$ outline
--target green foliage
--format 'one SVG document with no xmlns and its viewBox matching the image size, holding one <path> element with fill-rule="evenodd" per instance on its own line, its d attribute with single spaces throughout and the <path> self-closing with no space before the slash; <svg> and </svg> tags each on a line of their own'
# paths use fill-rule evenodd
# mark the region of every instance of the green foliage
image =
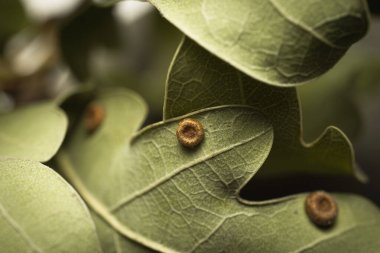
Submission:
<svg viewBox="0 0 380 253">
<path fill-rule="evenodd" d="M 301 173 L 316 174 L 352 174 L 365 181 L 365 177 L 356 165 L 352 148 L 348 139 L 339 129 L 332 127 L 325 130 L 324 134 L 311 144 L 306 144 L 302 141 L 299 105 L 297 93 L 294 87 L 286 89 L 268 86 L 249 77 L 220 60 L 197 45 L 189 39 L 185 39 L 179 50 L 170 70 L 166 91 L 166 102 L 164 110 L 164 117 L 168 118 L 191 112 L 191 111 L 218 105 L 234 104 L 249 105 L 264 113 L 272 122 L 274 129 L 274 143 L 269 157 L 263 167 L 262 173 L 272 175 Z"/>
<path fill-rule="evenodd" d="M 51 20 L 42 19 L 28 24 L 19 1 L 8 3 L 0 1 L 0 109 L 11 112 L 0 115 L 0 248 L 2 252 L 107 252 L 111 253 L 260 252 L 379 252 L 380 211 L 374 204 L 362 197 L 347 193 L 331 193 L 338 209 L 330 227 L 320 227 L 310 214 L 306 192 L 255 202 L 256 183 L 272 180 L 279 182 L 296 176 L 334 178 L 353 177 L 364 183 L 367 177 L 358 167 L 353 148 L 348 138 L 337 126 L 347 130 L 350 137 L 358 132 L 360 114 L 356 107 L 357 98 L 378 90 L 378 57 L 371 61 L 351 55 L 354 65 L 345 64 L 348 58 L 332 68 L 352 45 L 366 33 L 369 19 L 366 2 L 361 0 L 339 0 L 326 2 L 321 0 L 268 0 L 193 0 L 189 1 L 149 0 L 180 32 L 156 14 L 147 15 L 140 24 L 119 20 L 114 0 L 84 1 L 64 17 L 46 11 Z M 178 127 L 186 119 L 195 119 L 204 131 L 202 142 L 188 148 L 181 142 Z M 36 65 L 34 71 L 21 75 L 11 57 L 17 51 L 22 59 L 34 58 Z M 15 35 L 26 23 L 33 38 L 49 33 L 49 41 L 27 41 L 28 37 Z M 165 82 L 166 68 L 182 31 L 185 35 L 173 59 Z M 323 201 L 315 203 L 316 215 L 326 212 L 330 205 Z M 54 100 L 19 107 L 23 104 L 55 96 Z M 47 63 L 38 67 L 39 58 L 49 50 Z M 160 116 L 160 107 L 164 100 L 163 121 L 150 124 Z M 148 104 L 128 87 L 141 92 Z M 305 136 L 311 143 L 304 141 L 303 122 L 306 127 Z M 306 82 L 310 84 L 301 88 L 293 87 Z M 244 186 L 252 190 L 242 194 Z M 330 73 L 310 82 L 331 69 Z"/>
<path fill-rule="evenodd" d="M 32 252 L 101 252 L 100 246 L 95 230 L 94 224 L 85 205 L 78 195 L 69 184 L 64 181 L 59 175 L 47 167 L 37 162 L 24 160 L 5 158 L 1 158 L 0 163 L 0 243 L 2 251 L 9 253 Z"/>
<path fill-rule="evenodd" d="M 9 158 L 31 160 L 43 162 L 50 160 L 52 156 L 56 153 L 62 142 L 66 131 L 67 123 L 66 115 L 53 104 L 49 103 L 42 103 L 23 108 L 7 114 L 0 115 L 0 158 Z"/>
<path fill-rule="evenodd" d="M 45 103 L 24 108 L 5 115 L 0 115 L 0 208 L 0 248 L 8 253 L 31 252 L 101 252 L 94 225 L 86 206 L 71 186 L 52 170 L 38 162 L 49 160 L 56 152 L 63 140 L 66 130 L 67 120 L 63 112 L 50 103 Z"/>
<path fill-rule="evenodd" d="M 311 0 L 300 1 L 296 0 L 287 1 L 277 0 L 262 1 L 258 0 L 241 0 L 237 1 L 219 0 L 194 0 L 190 1 L 162 0 L 149 0 L 152 4 L 156 6 L 164 16 L 191 38 L 211 52 L 243 72 L 254 78 L 276 86 L 293 86 L 298 83 L 305 82 L 322 74 L 331 68 L 342 56 L 352 43 L 356 42 L 367 32 L 368 18 L 366 2 L 361 0 L 339 0 L 335 1 Z"/>
<path fill-rule="evenodd" d="M 61 169 L 82 195 L 92 209 L 109 227 L 101 222 L 98 227 L 103 245 L 107 245 L 106 252 L 110 252 L 120 244 L 129 252 L 150 252 L 143 247 L 165 252 L 212 252 L 224 249 L 227 252 L 250 252 L 257 249 L 261 252 L 269 252 L 311 250 L 328 245 L 330 250 L 338 250 L 343 240 L 349 248 L 370 251 L 378 246 L 376 240 L 362 235 L 364 230 L 380 231 L 379 211 L 368 202 L 356 196 L 336 195 L 339 207 L 339 222 L 327 233 L 315 227 L 304 213 L 304 194 L 297 196 L 260 203 L 251 203 L 240 198 L 238 192 L 244 185 L 258 170 L 268 154 L 271 146 L 272 136 L 270 124 L 257 112 L 257 108 L 246 106 L 226 106 L 212 107 L 147 127 L 136 134 L 132 134 L 141 123 L 145 108 L 144 104 L 131 92 L 119 90 L 101 92 L 92 103 L 104 106 L 107 115 L 99 129 L 91 135 L 81 122 L 68 145 L 58 157 Z M 202 122 L 206 131 L 205 141 L 197 150 L 187 150 L 180 146 L 175 135 L 175 129 L 179 120 L 186 117 L 195 118 Z M 292 242 L 283 237 L 284 233 L 302 239 Z M 351 244 L 343 239 L 352 236 L 357 237 Z M 142 248 L 136 247 L 130 240 L 140 243 Z M 370 242 L 367 248 L 362 248 L 363 242 Z M 242 243 L 231 243 L 243 239 Z M 116 231 L 110 232 L 110 227 Z"/>
<path fill-rule="evenodd" d="M 272 129 L 269 123 L 256 111 L 249 107 L 240 107 L 232 106 L 211 108 L 153 125 L 141 131 L 132 138 L 132 133 L 141 125 L 141 118 L 144 114 L 144 106 L 134 93 L 118 90 L 103 93 L 99 99 L 92 102 L 105 107 L 107 116 L 97 132 L 89 136 L 82 123 L 62 155 L 63 162 L 62 171 L 69 170 L 70 179 L 74 184 L 81 180 L 89 192 L 100 200 L 107 210 L 106 221 L 110 215 L 128 229 L 139 235 L 136 240 L 157 250 L 168 251 L 176 237 L 169 237 L 170 233 L 176 234 L 180 233 L 187 234 L 189 230 L 168 231 L 175 228 L 178 217 L 172 219 L 172 225 L 167 223 L 171 212 L 170 203 L 155 203 L 155 199 L 159 199 L 172 192 L 173 201 L 183 200 L 185 205 L 191 205 L 191 198 L 187 202 L 181 192 L 189 187 L 200 194 L 193 199 L 200 204 L 206 199 L 210 201 L 229 198 L 227 194 L 236 194 L 240 188 L 261 165 L 269 152 L 272 141 Z M 206 130 L 205 140 L 198 149 L 191 151 L 181 147 L 177 140 L 175 132 L 179 119 L 190 117 L 200 120 Z M 203 214 L 196 207 L 195 202 L 193 207 L 189 206 L 188 220 L 193 212 L 200 212 L 198 219 L 207 219 L 207 209 L 213 210 L 213 204 L 206 208 Z M 162 228 L 165 223 L 168 230 L 164 238 Z M 154 246 L 163 240 L 169 240 L 162 245 Z M 218 178 L 222 176 L 222 182 L 212 182 Z M 125 232 L 126 237 L 133 236 L 132 232 Z M 143 218 L 148 219 L 145 223 L 138 222 Z M 148 224 L 158 223 L 154 229 Z M 159 215 L 155 213 L 157 209 L 162 210 Z M 89 202 L 92 207 L 96 204 Z"/>
</svg>

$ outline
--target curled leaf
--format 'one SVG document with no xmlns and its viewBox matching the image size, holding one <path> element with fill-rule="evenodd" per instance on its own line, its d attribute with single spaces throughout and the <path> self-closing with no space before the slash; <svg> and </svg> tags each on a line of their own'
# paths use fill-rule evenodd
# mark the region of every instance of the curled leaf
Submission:
<svg viewBox="0 0 380 253">
<path fill-rule="evenodd" d="M 164 118 L 167 119 L 212 106 L 231 104 L 249 105 L 263 112 L 271 122 L 274 128 L 274 142 L 271 152 L 259 174 L 277 176 L 282 174 L 316 174 L 339 175 L 354 175 L 360 180 L 365 181 L 366 177 L 357 166 L 354 158 L 354 154 L 351 143 L 341 131 L 334 127 L 330 127 L 315 141 L 308 144 L 302 140 L 301 118 L 296 88 L 278 88 L 261 83 L 240 72 L 211 54 L 189 39 L 184 39 L 178 50 L 170 71 L 166 91 L 166 97 L 164 109 Z"/>
<path fill-rule="evenodd" d="M 164 16 L 187 35 L 212 53 L 253 78 L 277 86 L 293 86 L 319 76 L 331 68 L 342 56 L 352 44 L 365 35 L 368 25 L 368 14 L 366 1 L 358 0 L 339 0 L 326 2 L 322 0 L 307 0 L 303 1 L 291 0 L 286 1 L 280 0 L 241 0 L 237 1 L 221 0 L 196 0 L 188 1 L 166 0 L 149 0 Z"/>
<path fill-rule="evenodd" d="M 83 120 L 74 133 L 71 141 L 57 157 L 61 170 L 75 186 L 102 222 L 98 222 L 102 242 L 110 252 L 115 248 L 122 252 L 150 252 L 154 251 L 174 253 L 192 252 L 298 252 L 322 248 L 332 252 L 341 249 L 352 249 L 359 252 L 374 252 L 380 245 L 375 238 L 380 229 L 380 212 L 371 203 L 357 196 L 334 194 L 339 210 L 338 218 L 334 226 L 327 231 L 319 228 L 311 221 L 305 211 L 305 194 L 260 203 L 247 201 L 239 197 L 239 191 L 255 174 L 266 158 L 270 150 L 273 136 L 270 123 L 255 108 L 248 106 L 225 106 L 213 107 L 164 121 L 148 127 L 136 134 L 132 134 L 141 123 L 145 106 L 134 94 L 119 91 L 102 93 L 94 102 L 104 106 L 107 117 L 101 128 L 92 135 L 87 135 Z M 183 148 L 176 138 L 176 127 L 183 118 L 194 118 L 203 124 L 205 131 L 205 141 L 193 150 Z M 355 240 L 344 241 L 354 236 Z"/>
<path fill-rule="evenodd" d="M 242 106 L 227 106 L 211 108 L 155 124 L 142 130 L 136 135 L 131 135 L 141 124 L 145 106 L 134 93 L 116 91 L 105 92 L 95 102 L 103 106 L 107 115 L 101 127 L 93 134 L 88 135 L 83 121 L 78 127 L 69 144 L 59 156 L 60 167 L 63 172 L 77 188 L 92 207 L 109 225 L 128 238 L 150 248 L 165 252 L 172 252 L 170 243 L 160 243 L 164 238 L 174 240 L 165 226 L 151 227 L 156 221 L 165 222 L 166 218 L 156 213 L 161 209 L 157 202 L 166 201 L 165 192 L 174 190 L 175 185 L 185 183 L 184 187 L 194 186 L 199 195 L 199 202 L 208 202 L 203 196 L 211 201 L 229 198 L 223 194 L 227 190 L 236 195 L 241 187 L 262 164 L 270 150 L 272 139 L 272 128 L 268 121 L 252 107 Z M 177 140 L 176 129 L 181 119 L 192 117 L 202 123 L 205 132 L 203 142 L 191 150 L 184 148 Z M 209 196 L 205 196 L 211 191 L 216 191 Z M 186 204 L 186 199 L 178 199 Z M 209 185 L 209 180 L 216 182 Z M 219 183 L 219 177 L 224 177 Z M 165 236 L 162 234 L 166 229 Z"/>
</svg>

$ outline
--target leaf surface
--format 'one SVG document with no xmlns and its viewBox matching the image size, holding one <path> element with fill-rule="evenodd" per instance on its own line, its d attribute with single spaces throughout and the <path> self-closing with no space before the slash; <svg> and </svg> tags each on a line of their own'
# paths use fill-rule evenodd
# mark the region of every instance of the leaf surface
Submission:
<svg viewBox="0 0 380 253">
<path fill-rule="evenodd" d="M 314 143 L 306 144 L 302 139 L 301 122 L 299 105 L 296 88 L 278 88 L 261 83 L 240 72 L 206 51 L 191 40 L 186 38 L 181 45 L 173 62 L 168 78 L 164 110 L 164 118 L 168 119 L 207 107 L 230 104 L 250 105 L 263 112 L 273 125 L 274 129 L 274 141 L 271 153 L 259 173 L 265 176 L 271 175 L 276 176 L 283 174 L 316 174 L 339 175 L 354 175 L 364 182 L 365 176 L 356 165 L 352 145 L 344 134 L 338 129 L 330 126 Z"/>
<path fill-rule="evenodd" d="M 368 22 L 368 14 L 366 1 L 358 0 L 339 0 L 335 1 L 311 0 L 300 1 L 296 0 L 241 0 L 237 1 L 221 0 L 189 0 L 185 1 L 169 0 L 149 0 L 165 17 L 192 39 L 217 56 L 253 78 L 277 86 L 293 86 L 319 76 L 331 68 L 342 56 L 351 45 L 362 37 L 367 30 Z"/>
<path fill-rule="evenodd" d="M 0 247 L 2 252 L 13 253 L 28 252 L 45 253 L 68 252 L 86 253 L 101 252 L 99 242 L 96 234 L 95 227 L 87 208 L 77 193 L 57 174 L 47 167 L 37 162 L 14 159 L 0 159 Z"/>
<path fill-rule="evenodd" d="M 67 126 L 67 119 L 64 113 L 54 105 L 49 103 L 41 103 L 22 108 L 9 113 L 0 115 L 0 158 L 4 157 L 38 161 L 43 162 L 47 161 L 56 153 L 62 142 L 66 132 Z"/>
<path fill-rule="evenodd" d="M 60 168 L 82 195 L 92 209 L 108 226 L 116 231 L 113 236 L 106 235 L 104 244 L 112 244 L 121 252 L 192 252 L 298 252 L 330 243 L 352 232 L 356 237 L 356 241 L 345 245 L 363 252 L 372 252 L 380 245 L 375 235 L 380 229 L 380 215 L 378 209 L 360 197 L 334 194 L 339 206 L 339 217 L 334 227 L 329 230 L 321 230 L 311 223 L 304 211 L 304 194 L 261 203 L 248 202 L 239 197 L 239 191 L 254 175 L 263 163 L 271 148 L 272 136 L 271 124 L 254 108 L 249 106 L 225 106 L 213 107 L 152 125 L 132 135 L 141 123 L 145 106 L 135 95 L 119 91 L 104 93 L 93 102 L 104 106 L 107 115 L 101 127 L 92 135 L 88 135 L 82 123 L 76 130 L 70 143 L 58 156 Z M 199 147 L 191 151 L 182 148 L 176 140 L 175 131 L 178 121 L 186 117 L 197 118 L 205 127 L 205 140 Z M 365 230 L 372 230 L 371 234 L 360 234 Z M 338 250 L 337 246 L 333 245 L 328 250 Z M 372 242 L 367 245 L 362 242 Z"/>
<path fill-rule="evenodd" d="M 84 126 L 80 124 L 69 145 L 60 156 L 61 169 L 81 193 L 90 192 L 104 207 L 100 214 L 115 229 L 114 219 L 122 226 L 120 233 L 148 247 L 165 252 L 172 247 L 169 242 L 161 243 L 164 227 L 153 227 L 149 225 L 159 221 L 159 216 L 155 212 L 162 208 L 154 199 L 165 201 L 165 191 L 177 191 L 174 185 L 182 183 L 187 174 L 190 178 L 189 184 L 183 187 L 189 187 L 199 181 L 201 185 L 195 186 L 201 197 L 209 191 L 216 190 L 209 198 L 224 199 L 223 192 L 227 189 L 235 193 L 263 163 L 270 149 L 272 141 L 272 127 L 262 115 L 252 108 L 245 106 L 232 106 L 211 108 L 150 126 L 133 135 L 142 122 L 145 106 L 139 98 L 131 92 L 121 92 L 119 88 L 116 92 L 105 92 L 95 103 L 103 106 L 107 114 L 100 128 L 92 135 L 88 134 Z M 187 150 L 179 144 L 175 132 L 179 121 L 187 116 L 200 120 L 205 130 L 205 139 L 196 150 Z M 218 180 L 220 172 L 225 174 L 222 182 L 207 186 L 208 180 Z M 135 223 L 150 216 L 146 222 Z M 173 240 L 174 238 L 167 233 L 167 240 Z M 83 189 L 77 186 L 83 184 Z M 174 222 L 170 227 L 175 228 Z"/>
</svg>

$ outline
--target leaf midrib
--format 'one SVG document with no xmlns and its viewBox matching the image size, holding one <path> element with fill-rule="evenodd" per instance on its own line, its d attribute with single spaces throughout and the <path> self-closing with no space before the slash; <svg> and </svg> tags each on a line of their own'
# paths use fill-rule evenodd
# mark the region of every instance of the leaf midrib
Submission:
<svg viewBox="0 0 380 253">
<path fill-rule="evenodd" d="M 117 212 L 121 208 L 136 199 L 155 189 L 158 186 L 166 182 L 175 176 L 183 171 L 203 162 L 207 161 L 215 157 L 231 150 L 239 146 L 243 145 L 252 141 L 270 132 L 272 128 L 268 126 L 268 128 L 257 134 L 245 140 L 241 141 L 212 153 L 208 154 L 178 168 L 173 170 L 172 172 L 163 177 L 159 180 L 151 184 L 139 191 L 120 201 L 114 205 L 110 207 L 110 211 L 113 213 Z"/>
<path fill-rule="evenodd" d="M 123 224 L 114 214 L 110 212 L 110 209 L 103 204 L 100 200 L 89 191 L 76 172 L 68 155 L 65 151 L 61 151 L 57 157 L 57 161 L 62 169 L 62 171 L 95 213 L 118 232 L 129 239 L 147 247 L 160 252 L 175 253 L 180 253 L 180 252 L 158 243 L 135 232 Z M 231 146 L 209 155 L 205 158 L 196 160 L 195 164 L 205 160 L 229 151 L 237 146 L 240 146 L 250 142 L 270 132 L 273 128 L 269 127 L 258 134 Z M 190 167 L 194 163 L 190 163 L 182 167 L 182 169 L 175 172 L 173 176 Z M 156 186 L 163 183 L 172 177 L 168 176 L 159 182 Z M 152 190 L 147 187 L 144 192 L 148 192 Z M 150 185 L 153 190 L 155 186 Z M 137 196 L 133 198 L 139 197 Z"/>
<path fill-rule="evenodd" d="M 93 211 L 97 215 L 113 228 L 116 231 L 127 238 L 144 246 L 151 249 L 155 250 L 159 252 L 174 253 L 181 253 L 149 239 L 135 232 L 127 227 L 116 218 L 113 214 L 109 212 L 108 208 L 100 201 L 89 191 L 76 172 L 73 166 L 69 157 L 65 152 L 66 151 L 61 151 L 57 156 L 57 161 L 65 175 L 73 185 L 81 196 Z"/>
</svg>

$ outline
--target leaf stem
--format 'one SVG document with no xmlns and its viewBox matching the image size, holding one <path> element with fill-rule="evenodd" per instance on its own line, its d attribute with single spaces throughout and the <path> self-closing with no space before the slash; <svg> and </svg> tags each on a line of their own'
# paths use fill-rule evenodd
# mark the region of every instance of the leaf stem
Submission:
<svg viewBox="0 0 380 253">
<path fill-rule="evenodd" d="M 61 170 L 64 175 L 79 193 L 92 210 L 101 218 L 114 229 L 119 233 L 131 240 L 141 244 L 144 246 L 160 252 L 175 253 L 181 253 L 178 251 L 176 251 L 163 245 L 146 238 L 140 235 L 126 227 L 109 211 L 107 207 L 92 194 L 87 188 L 79 177 L 74 168 L 66 152 L 62 151 L 57 156 L 57 161 L 59 166 Z"/>
</svg>

